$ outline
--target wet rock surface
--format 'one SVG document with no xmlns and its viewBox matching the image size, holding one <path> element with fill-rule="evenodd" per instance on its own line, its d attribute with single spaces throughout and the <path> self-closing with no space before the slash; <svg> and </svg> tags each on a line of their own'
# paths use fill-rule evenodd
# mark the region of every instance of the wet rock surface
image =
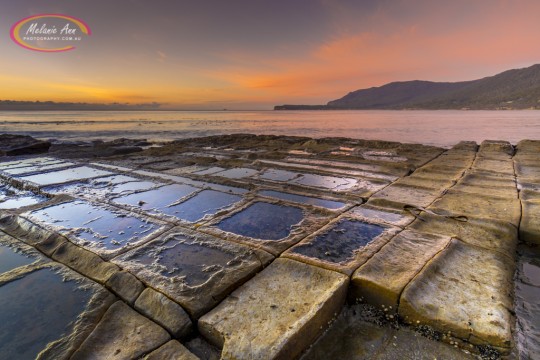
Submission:
<svg viewBox="0 0 540 360">
<path fill-rule="evenodd" d="M 13 321 L 20 319 L 23 328 L 32 322 L 23 319 L 34 317 L 40 325 L 50 320 L 52 326 L 36 326 L 23 358 L 172 359 L 318 358 L 387 359 L 535 358 L 539 355 L 538 296 L 540 270 L 536 245 L 540 240 L 537 218 L 540 211 L 540 142 L 525 140 L 514 146 L 506 142 L 461 143 L 449 149 L 398 143 L 344 139 L 315 139 L 273 136 L 235 135 L 184 140 L 152 147 L 147 142 L 126 140 L 70 144 L 55 142 L 48 154 L 0 158 L 0 298 L 6 332 L 0 331 L 0 354 L 16 354 L 23 339 Z M 23 312 L 34 306 L 39 312 Z"/>
<path fill-rule="evenodd" d="M 0 134 L 0 156 L 14 156 L 36 154 L 44 153 L 48 151 L 51 145 L 51 143 L 47 141 L 41 141 L 33 138 L 29 136 L 19 135 Z"/>
</svg>

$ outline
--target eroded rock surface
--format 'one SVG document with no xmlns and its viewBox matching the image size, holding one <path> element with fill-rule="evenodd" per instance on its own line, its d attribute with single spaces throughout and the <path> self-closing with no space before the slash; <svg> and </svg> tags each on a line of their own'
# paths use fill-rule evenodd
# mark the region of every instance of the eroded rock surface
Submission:
<svg viewBox="0 0 540 360">
<path fill-rule="evenodd" d="M 245 284 L 227 298 L 216 308 L 199 320 L 199 331 L 214 344 L 223 348 L 222 357 L 226 359 L 248 358 L 255 359 L 292 359 L 317 338 L 327 324 L 340 310 L 345 299 L 348 282 L 348 277 L 339 273 L 286 259 L 277 259 L 271 265 L 249 282 Z"/>
<path fill-rule="evenodd" d="M 540 335 L 534 320 L 534 298 L 538 285 L 534 281 L 538 263 L 519 260 L 518 282 L 513 280 L 518 242 L 540 243 L 540 231 L 536 219 L 540 213 L 540 141 L 522 141 L 515 147 L 504 141 L 462 142 L 449 150 L 419 145 L 347 139 L 314 139 L 272 136 L 233 135 L 179 141 L 141 151 L 145 143 L 118 142 L 55 146 L 54 155 L 9 157 L 0 162 L 0 302 L 3 289 L 34 289 L 37 283 L 31 278 L 61 267 L 68 285 L 74 279 L 101 296 L 102 306 L 87 301 L 82 323 L 66 330 L 67 337 L 47 333 L 45 339 L 62 339 L 48 345 L 44 354 L 57 359 L 77 351 L 80 358 L 249 358 L 293 358 L 302 355 L 341 310 L 346 297 L 350 302 L 331 330 L 309 351 L 306 358 L 320 358 L 325 351 L 333 357 L 396 358 L 469 358 L 461 349 L 492 359 L 502 354 L 535 356 Z M 14 352 L 16 342 L 4 341 L 5 353 Z M 328 345 L 334 335 L 339 346 L 331 350 Z M 414 329 L 436 341 L 426 341 Z M 199 332 L 193 331 L 192 322 L 198 322 Z M 53 296 L 40 288 L 36 293 Z"/>
<path fill-rule="evenodd" d="M 125 359 L 127 360 L 136 358 L 159 347 L 170 339 L 170 335 L 161 327 L 137 313 L 126 305 L 119 301 L 111 306 L 92 333 L 83 343 L 73 356 L 72 359 Z"/>
</svg>

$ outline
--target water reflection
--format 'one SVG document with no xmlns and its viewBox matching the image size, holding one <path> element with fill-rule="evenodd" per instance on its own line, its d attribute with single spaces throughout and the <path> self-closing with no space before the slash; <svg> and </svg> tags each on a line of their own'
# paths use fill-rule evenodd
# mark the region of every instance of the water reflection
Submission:
<svg viewBox="0 0 540 360">
<path fill-rule="evenodd" d="M 353 259 L 356 252 L 384 232 L 385 228 L 381 226 L 353 220 L 342 220 L 336 224 L 330 229 L 309 242 L 297 245 L 291 250 L 295 253 L 310 257 L 319 259 L 330 262 L 339 263 L 345 262 Z"/>
<path fill-rule="evenodd" d="M 303 213 L 300 208 L 289 206 L 278 205 L 262 202 L 256 202 L 247 208 L 220 222 L 217 227 L 224 231 L 258 239 L 269 240 L 277 240 L 285 238 L 290 234 L 293 226 L 301 222 L 303 218 Z"/>
<path fill-rule="evenodd" d="M 0 324 L 0 356 L 4 359 L 16 359 L 20 360 L 33 359 L 51 342 L 57 340 L 71 332 L 77 318 L 84 310 L 92 295 L 91 291 L 81 289 L 75 281 L 65 281 L 62 276 L 49 269 L 43 269 L 27 275 L 21 279 L 0 286 Z"/>
</svg>

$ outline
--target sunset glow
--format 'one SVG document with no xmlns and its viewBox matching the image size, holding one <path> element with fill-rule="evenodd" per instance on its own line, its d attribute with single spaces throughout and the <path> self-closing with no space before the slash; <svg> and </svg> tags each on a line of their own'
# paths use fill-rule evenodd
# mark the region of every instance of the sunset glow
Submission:
<svg viewBox="0 0 540 360">
<path fill-rule="evenodd" d="M 106 1 L 61 0 L 56 2 L 32 0 L 2 1 L 0 16 L 0 67 L 0 99 L 21 100 L 96 102 L 163 103 L 162 108 L 179 109 L 271 109 L 274 104 L 323 104 L 356 89 L 382 85 L 388 82 L 418 79 L 438 81 L 473 80 L 513 68 L 525 67 L 540 62 L 540 28 L 538 24 L 540 1 L 528 1 L 336 1 L 326 0 L 286 2 L 253 0 L 200 2 L 167 0 L 151 1 L 136 0 Z M 74 51 L 62 53 L 40 53 L 21 48 L 10 40 L 10 27 L 23 18 L 42 13 L 66 14 L 85 20 L 93 34 Z"/>
</svg>

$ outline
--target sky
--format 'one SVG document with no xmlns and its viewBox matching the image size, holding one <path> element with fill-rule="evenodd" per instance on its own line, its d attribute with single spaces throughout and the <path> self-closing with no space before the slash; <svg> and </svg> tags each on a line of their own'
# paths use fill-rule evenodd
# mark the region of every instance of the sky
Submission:
<svg viewBox="0 0 540 360">
<path fill-rule="evenodd" d="M 540 0 L 378 0 L 91 0 L 0 0 L 0 99 L 108 103 L 160 103 L 163 109 L 269 109 L 278 104 L 324 104 L 357 89 L 383 85 L 388 82 L 409 80 L 456 81 L 477 79 L 510 69 L 526 67 L 540 62 L 540 27 L 538 23 Z M 54 53 L 35 52 L 16 45 L 9 37 L 10 27 L 22 18 L 43 13 L 58 13 L 80 18 L 90 26 L 92 34 L 71 51 Z"/>
</svg>

